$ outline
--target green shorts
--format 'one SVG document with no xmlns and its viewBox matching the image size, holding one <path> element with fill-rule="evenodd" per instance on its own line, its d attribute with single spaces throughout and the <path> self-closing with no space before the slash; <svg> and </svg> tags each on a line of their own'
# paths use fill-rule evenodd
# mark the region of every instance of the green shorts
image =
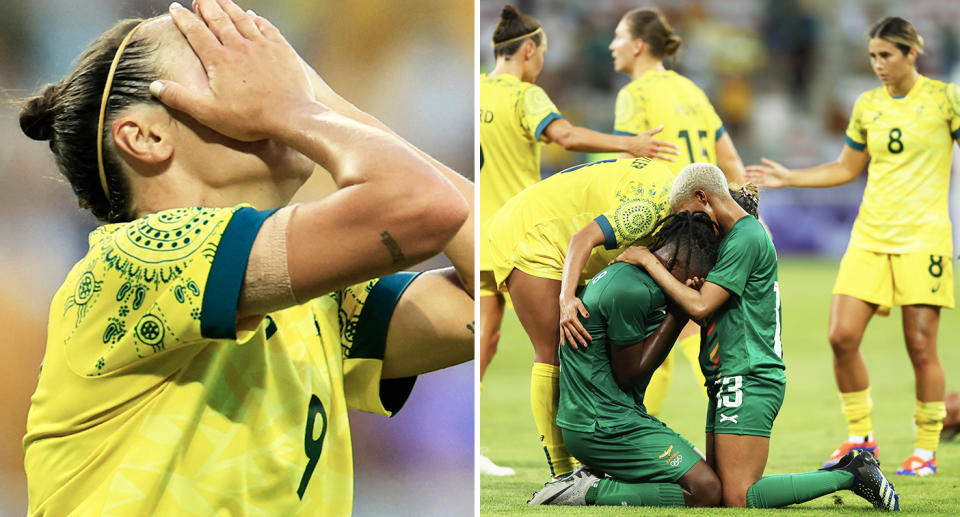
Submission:
<svg viewBox="0 0 960 517">
<path fill-rule="evenodd" d="M 643 416 L 635 422 L 614 427 L 598 427 L 592 432 L 584 432 L 562 429 L 563 438 L 569 452 L 585 465 L 620 480 L 632 482 L 675 482 L 703 458 L 693 444 L 652 416 Z"/>
<path fill-rule="evenodd" d="M 748 435 L 769 437 L 776 417 L 782 404 L 785 392 L 785 384 L 780 382 L 750 375 L 726 376 L 715 380 L 713 385 L 708 388 L 708 403 L 706 423 L 706 433 Z"/>
</svg>

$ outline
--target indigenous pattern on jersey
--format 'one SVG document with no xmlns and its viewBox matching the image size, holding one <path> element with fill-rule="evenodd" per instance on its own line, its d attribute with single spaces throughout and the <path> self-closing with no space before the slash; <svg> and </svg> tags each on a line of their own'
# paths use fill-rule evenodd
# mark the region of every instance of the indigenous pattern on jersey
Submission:
<svg viewBox="0 0 960 517">
<path fill-rule="evenodd" d="M 701 328 L 701 367 L 709 391 L 714 388 L 714 379 L 748 374 L 779 382 L 785 382 L 781 340 L 781 314 L 776 251 L 770 238 L 758 220 L 751 216 L 745 216 L 737 221 L 720 243 L 717 261 L 705 279 L 730 291 L 730 297 L 708 320 Z"/>
<path fill-rule="evenodd" d="M 638 159 L 605 160 L 577 166 L 552 176 L 526 189 L 506 203 L 489 224 L 485 238 L 489 244 L 497 285 L 501 287 L 512 269 L 517 268 L 529 274 L 544 278 L 561 279 L 564 259 L 572 236 L 592 221 L 596 221 L 602 229 L 606 239 L 603 247 L 594 248 L 579 279 L 581 285 L 602 269 L 625 248 L 652 230 L 656 222 L 669 212 L 669 195 L 674 176 L 662 160 Z"/>
<path fill-rule="evenodd" d="M 655 137 L 678 145 L 678 154 L 673 162 L 665 162 L 676 175 L 683 167 L 693 162 L 703 162 L 716 163 L 716 142 L 725 131 L 721 121 L 703 91 L 691 81 L 671 70 L 651 70 L 624 86 L 617 95 L 614 126 L 615 134 L 636 135 L 661 125 L 665 127 Z"/>
<path fill-rule="evenodd" d="M 543 89 L 509 74 L 500 74 L 492 78 L 481 74 L 479 85 L 481 167 L 479 175 L 480 209 L 480 225 L 485 224 L 506 201 L 525 188 L 540 180 L 540 142 L 547 140 L 543 132 L 551 122 L 561 117 L 560 113 Z"/>
<path fill-rule="evenodd" d="M 236 323 L 237 303 L 250 249 L 262 222 L 270 213 L 243 207 L 223 209 L 199 208 L 167 210 L 132 222 L 104 226 L 90 234 L 90 251 L 72 270 L 52 301 L 47 346 L 36 392 L 32 397 L 24 443 L 30 515 L 93 515 L 116 516 L 167 515 L 348 515 L 352 509 L 352 458 L 347 407 L 389 415 L 403 403 L 414 380 L 390 381 L 391 401 L 380 401 L 380 369 L 387 325 L 395 303 L 413 276 L 395 276 L 359 284 L 290 308 Z"/>
<path fill-rule="evenodd" d="M 957 86 L 921 76 L 905 97 L 893 98 L 884 86 L 864 93 L 856 101 L 846 135 L 846 144 L 855 150 L 868 152 L 870 156 L 867 182 L 859 212 L 853 227 L 850 244 L 871 251 L 893 254 L 912 253 L 916 252 L 952 256 L 951 226 L 948 210 L 948 198 L 953 142 L 960 137 L 960 92 Z"/>
<path fill-rule="evenodd" d="M 561 428 L 590 433 L 597 427 L 611 427 L 634 422 L 641 416 L 647 414 L 643 402 L 643 395 L 654 369 L 628 392 L 621 389 L 614 379 L 608 347 L 627 347 L 638 344 L 651 335 L 665 318 L 666 299 L 662 291 L 646 272 L 635 266 L 619 262 L 606 268 L 591 279 L 580 296 L 590 316 L 580 319 L 592 338 L 589 347 L 574 350 L 571 346 L 560 347 L 560 393 L 557 424 Z"/>
</svg>

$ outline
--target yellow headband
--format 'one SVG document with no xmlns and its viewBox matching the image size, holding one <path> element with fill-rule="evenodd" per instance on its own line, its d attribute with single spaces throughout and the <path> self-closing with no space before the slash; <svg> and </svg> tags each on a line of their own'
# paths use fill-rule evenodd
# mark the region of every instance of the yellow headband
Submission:
<svg viewBox="0 0 960 517">
<path fill-rule="evenodd" d="M 136 30 L 149 20 L 143 20 L 131 29 L 120 43 L 108 72 L 100 107 L 97 132 L 97 161 L 100 183 L 108 202 L 110 197 L 103 160 L 103 139 L 102 135 L 104 127 L 104 120 L 107 103 L 115 72 L 122 54 Z"/>
<path fill-rule="evenodd" d="M 525 38 L 533 36 L 542 31 L 542 27 L 538 27 L 537 29 L 527 34 L 512 38 L 504 41 L 498 42 L 492 42 L 491 45 L 494 48 L 512 43 L 520 40 Z"/>
</svg>

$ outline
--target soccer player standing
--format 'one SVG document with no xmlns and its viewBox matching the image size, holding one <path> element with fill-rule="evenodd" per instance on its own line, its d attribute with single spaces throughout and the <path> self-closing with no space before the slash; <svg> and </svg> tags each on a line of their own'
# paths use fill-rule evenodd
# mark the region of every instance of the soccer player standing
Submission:
<svg viewBox="0 0 960 517">
<path fill-rule="evenodd" d="M 525 188 L 540 180 L 540 154 L 542 144 L 554 142 L 571 151 L 600 152 L 622 152 L 626 157 L 643 156 L 667 158 L 677 146 L 651 138 L 658 130 L 646 131 L 639 135 L 619 136 L 601 133 L 573 125 L 564 118 L 544 90 L 534 83 L 542 70 L 547 47 L 547 35 L 537 20 L 508 5 L 503 8 L 491 42 L 496 60 L 495 68 L 488 74 L 481 75 L 478 86 L 479 103 L 480 163 L 479 183 L 480 195 L 480 229 L 484 228 L 504 203 Z M 505 302 L 494 282 L 488 247 L 481 240 L 479 252 L 480 261 L 479 310 L 479 340 L 480 380 L 496 352 Z M 513 469 L 499 467 L 481 454 L 478 458 L 478 467 L 483 474 L 510 475 Z"/>
<path fill-rule="evenodd" d="M 706 95 L 694 82 L 672 70 L 665 69 L 663 61 L 677 54 L 682 42 L 663 14 L 657 8 L 638 8 L 626 13 L 616 26 L 610 47 L 615 71 L 629 75 L 631 79 L 617 94 L 614 126 L 615 134 L 628 135 L 638 134 L 660 125 L 664 126 L 660 137 L 679 146 L 679 156 L 668 166 L 676 173 L 692 162 L 716 163 L 724 172 L 730 182 L 740 184 L 743 180 L 743 165 L 730 136 Z M 658 415 L 671 382 L 674 356 L 672 352 L 651 379 L 645 400 L 646 407 L 651 414 Z M 688 358 L 696 378 L 703 381 L 696 359 L 699 352 L 699 329 L 692 321 L 684 330 L 676 347 Z M 568 308 L 563 314 L 575 317 Z"/>
<path fill-rule="evenodd" d="M 91 233 L 89 253 L 72 269 L 51 303 L 47 346 L 24 437 L 30 515 L 104 514 L 119 515 L 347 515 L 352 509 L 352 460 L 348 407 L 390 415 L 404 403 L 418 374 L 472 358 L 470 286 L 457 279 L 472 277 L 472 228 L 460 229 L 469 216 L 470 184 L 411 146 L 335 94 L 302 62 L 274 25 L 228 1 L 197 0 L 197 15 L 174 3 L 169 16 L 120 22 L 89 46 L 72 73 L 25 103 L 19 122 L 27 137 L 46 140 L 83 206 L 108 223 Z M 322 200 L 284 207 L 318 164 L 329 171 L 339 190 Z M 459 270 L 390 274 L 443 250 Z"/>
<path fill-rule="evenodd" d="M 747 168 L 748 177 L 765 187 L 829 187 L 852 182 L 869 162 L 867 185 L 834 286 L 828 337 L 833 351 L 835 376 L 850 437 L 823 464 L 833 465 L 851 448 L 878 452 L 870 415 L 873 404 L 867 369 L 859 348 L 866 326 L 874 314 L 886 315 L 894 304 L 902 307 L 902 321 L 906 345 L 916 379 L 915 450 L 896 472 L 900 475 L 929 475 L 937 472 L 935 453 L 946 411 L 944 372 L 937 353 L 937 335 L 941 308 L 954 307 L 951 228 L 947 206 L 953 141 L 960 140 L 960 89 L 955 85 L 924 77 L 917 72 L 916 61 L 923 48 L 923 41 L 911 23 L 901 18 L 889 16 L 870 29 L 868 46 L 871 66 L 883 85 L 860 95 L 854 107 L 842 152 L 836 161 L 806 169 L 790 170 L 771 160 Z"/>
</svg>

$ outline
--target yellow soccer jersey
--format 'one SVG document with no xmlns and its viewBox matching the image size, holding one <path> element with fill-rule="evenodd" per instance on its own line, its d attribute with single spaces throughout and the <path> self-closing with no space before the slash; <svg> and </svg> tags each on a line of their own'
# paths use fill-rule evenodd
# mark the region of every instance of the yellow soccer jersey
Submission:
<svg viewBox="0 0 960 517">
<path fill-rule="evenodd" d="M 638 158 L 605 160 L 578 166 L 556 174 L 526 189 L 506 203 L 489 224 L 486 237 L 491 249 L 494 272 L 498 286 L 502 287 L 506 277 L 514 267 L 543 278 L 561 279 L 564 261 L 572 236 L 591 221 L 597 221 L 606 239 L 604 245 L 593 250 L 580 277 L 580 283 L 584 284 L 627 247 L 654 228 L 655 223 L 669 212 L 669 196 L 674 176 L 664 161 Z"/>
<path fill-rule="evenodd" d="M 480 138 L 481 167 L 479 172 L 480 224 L 484 225 L 505 202 L 525 188 L 540 180 L 540 142 L 545 140 L 544 131 L 551 122 L 561 117 L 560 113 L 543 89 L 509 74 L 500 74 L 492 78 L 482 75 L 479 82 Z"/>
<path fill-rule="evenodd" d="M 721 121 L 703 91 L 690 80 L 670 70 L 650 70 L 620 89 L 616 100 L 614 132 L 621 135 L 637 135 L 662 124 L 665 128 L 655 137 L 678 145 L 678 154 L 673 162 L 665 162 L 675 175 L 685 166 L 694 162 L 716 163 L 716 142 L 725 131 Z"/>
<path fill-rule="evenodd" d="M 349 515 L 352 509 L 352 455 L 347 407 L 388 414 L 400 407 L 412 387 L 413 379 L 379 382 L 386 330 L 394 305 L 413 275 L 394 275 L 348 288 L 241 324 L 237 331 L 236 306 L 250 248 L 262 221 L 271 213 L 237 206 L 229 209 L 192 208 L 163 211 L 132 222 L 104 226 L 90 234 L 90 253 L 73 268 L 52 301 L 47 346 L 36 391 L 32 397 L 24 443 L 30 515 L 177 516 L 244 515 Z M 381 401 L 380 388 L 390 387 L 390 401 Z"/>
<path fill-rule="evenodd" d="M 920 252 L 952 256 L 951 228 L 948 210 L 948 197 L 953 141 L 960 137 L 960 94 L 957 86 L 921 76 L 906 96 L 894 98 L 884 86 L 864 93 L 856 101 L 846 135 L 846 144 L 857 151 L 867 151 L 870 156 L 867 182 L 859 212 L 853 227 L 850 244 L 872 251 L 893 254 Z"/>
</svg>

